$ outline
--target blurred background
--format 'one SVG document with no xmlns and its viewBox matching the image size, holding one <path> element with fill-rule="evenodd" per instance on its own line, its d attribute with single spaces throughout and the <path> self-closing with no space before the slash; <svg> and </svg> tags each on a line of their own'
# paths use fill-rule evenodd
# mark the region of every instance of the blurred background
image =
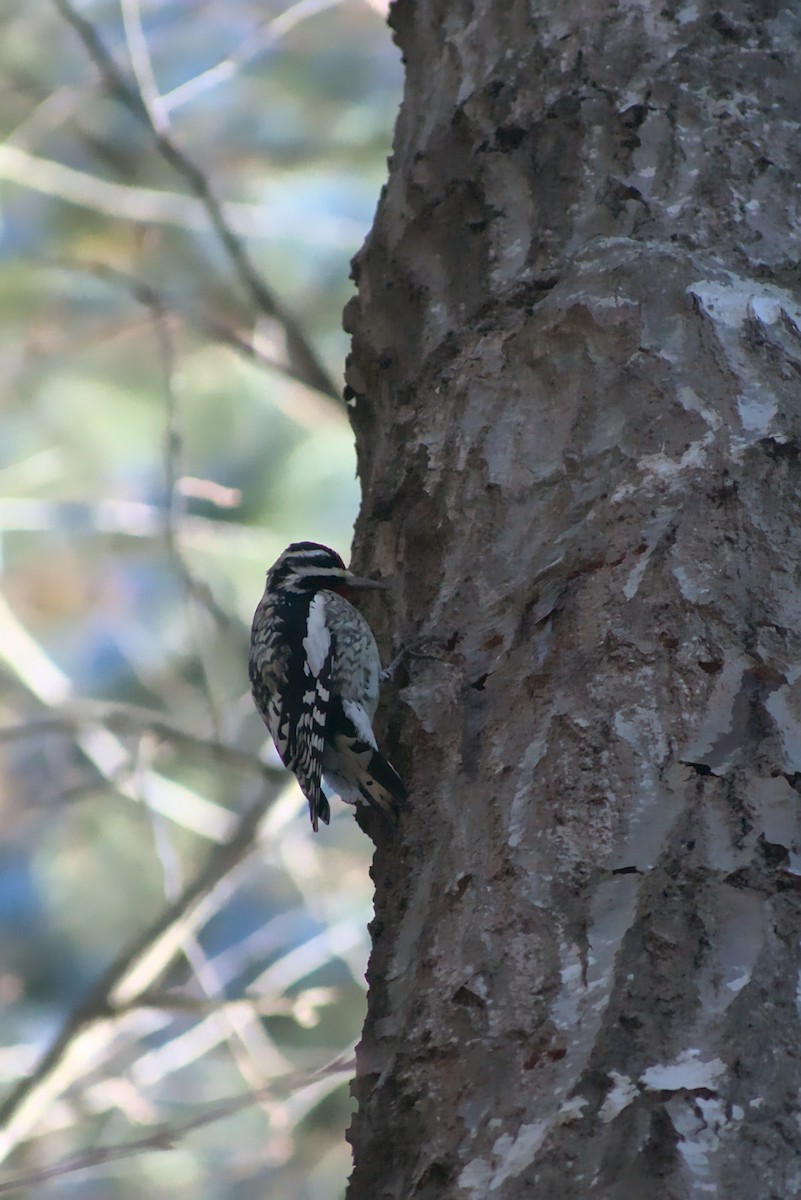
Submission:
<svg viewBox="0 0 801 1200">
<path fill-rule="evenodd" d="M 318 1199 L 342 1196 L 349 1168 L 350 1062 L 363 1018 L 372 847 L 339 803 L 330 827 L 313 836 L 304 799 L 280 769 L 249 699 L 246 668 L 247 631 L 267 567 L 290 540 L 312 538 L 348 554 L 359 497 L 352 440 L 340 394 L 347 341 L 340 328 L 350 260 L 364 239 L 385 174 L 402 73 L 379 0 L 4 0 L 0 8 L 0 414 L 0 1191 L 30 1196 Z"/>
</svg>

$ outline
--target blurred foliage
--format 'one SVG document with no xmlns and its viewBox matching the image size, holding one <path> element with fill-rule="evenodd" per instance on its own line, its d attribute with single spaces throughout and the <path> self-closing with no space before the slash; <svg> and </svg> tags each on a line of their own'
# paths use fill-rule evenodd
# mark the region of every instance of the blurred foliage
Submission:
<svg viewBox="0 0 801 1200">
<path fill-rule="evenodd" d="M 341 805 L 331 827 L 312 837 L 302 797 L 280 771 L 248 695 L 245 647 L 265 569 L 291 539 L 314 538 L 347 552 L 358 499 L 351 434 L 338 394 L 346 345 L 339 315 L 349 295 L 348 262 L 366 234 L 383 177 L 402 76 L 378 0 L 303 0 L 288 7 L 265 0 L 5 0 L 0 10 L 0 353 L 3 379 L 0 454 L 0 799 L 4 832 L 0 850 L 0 1101 L 5 1094 L 0 1183 L 55 1167 L 55 1178 L 22 1186 L 25 1196 L 318 1199 L 341 1196 L 349 1168 L 347 1068 L 318 1074 L 334 1058 L 349 1058 L 363 1019 L 371 847 Z M 187 905 L 173 922 L 177 951 L 137 974 L 136 941 L 153 949 L 167 906 L 207 870 L 202 912 Z M 255 848 L 226 861 L 220 848 L 255 804 L 265 810 Z M 246 257 L 244 271 L 222 237 L 185 164 L 198 168 Z M 117 1154 L 78 1173 L 63 1169 L 68 1158 L 152 1136 L 149 1153 Z M 108 1012 L 85 1005 L 115 959 L 128 970 Z M 113 89 L 80 24 L 104 46 L 141 109 Z M 42 1069 L 43 1056 L 66 1027 L 64 1070 L 51 1080 Z M 322 369 L 316 385 L 293 348 L 292 318 Z M 248 268 L 270 288 L 267 303 L 247 278 Z M 213 1107 L 240 1096 L 227 1115 Z"/>
</svg>

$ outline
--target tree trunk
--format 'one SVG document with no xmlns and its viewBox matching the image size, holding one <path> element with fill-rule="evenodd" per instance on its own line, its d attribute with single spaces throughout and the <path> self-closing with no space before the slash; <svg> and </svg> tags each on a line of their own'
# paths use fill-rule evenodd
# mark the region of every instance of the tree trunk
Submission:
<svg viewBox="0 0 801 1200">
<path fill-rule="evenodd" d="M 384 625 L 385 653 L 401 640 L 412 652 L 386 700 L 389 756 L 405 771 L 412 795 L 394 841 L 378 848 L 369 1009 L 359 1054 L 349 1200 L 723 1197 L 746 1200 L 799 1196 L 801 781 L 801 307 L 798 296 L 801 156 L 801 21 L 794 5 L 637 2 L 399 0 L 391 17 L 408 69 L 388 186 L 357 268 L 359 294 L 347 313 L 354 346 L 349 371 L 364 499 L 358 530 L 360 565 L 400 576 Z"/>
</svg>

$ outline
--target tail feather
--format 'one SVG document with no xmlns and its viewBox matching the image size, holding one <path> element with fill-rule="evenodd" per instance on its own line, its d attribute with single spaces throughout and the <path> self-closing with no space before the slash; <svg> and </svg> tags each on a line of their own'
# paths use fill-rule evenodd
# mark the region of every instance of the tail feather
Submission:
<svg viewBox="0 0 801 1200">
<path fill-rule="evenodd" d="M 377 748 L 368 713 L 359 702 L 333 697 L 328 715 L 326 747 L 322 765 L 325 778 L 331 790 L 337 793 L 344 802 L 352 804 L 367 803 L 378 809 L 389 822 L 394 824 L 397 818 L 397 804 L 407 798 L 407 791 L 399 775 Z"/>
<path fill-rule="evenodd" d="M 395 824 L 398 817 L 399 803 L 407 798 L 407 792 L 398 774 L 387 760 L 377 751 L 373 751 L 367 770 L 356 782 L 360 794 L 366 802 L 379 810 L 384 818 L 391 824 Z"/>
<path fill-rule="evenodd" d="M 325 824 L 329 824 L 330 820 L 330 805 L 321 788 L 318 788 L 317 795 L 308 797 L 309 808 L 312 827 L 314 832 L 318 832 L 318 821 L 322 820 Z"/>
<path fill-rule="evenodd" d="M 356 804 L 365 802 L 374 807 L 393 825 L 397 821 L 398 804 L 407 798 L 408 793 L 399 775 L 379 751 L 359 739 L 341 735 L 335 739 L 333 761 L 325 770 L 325 779 L 345 803 Z"/>
<path fill-rule="evenodd" d="M 366 801 L 379 809 L 385 817 L 393 823 L 397 820 L 398 810 L 398 802 L 405 800 L 408 794 L 400 777 L 385 757 L 378 750 L 373 751 L 364 776 L 357 781 L 358 789 Z"/>
</svg>

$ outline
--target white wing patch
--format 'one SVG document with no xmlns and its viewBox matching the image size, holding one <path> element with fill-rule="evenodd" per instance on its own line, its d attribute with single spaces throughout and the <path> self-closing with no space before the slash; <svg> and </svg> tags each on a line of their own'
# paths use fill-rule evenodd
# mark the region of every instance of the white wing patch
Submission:
<svg viewBox="0 0 801 1200">
<path fill-rule="evenodd" d="M 352 722 L 360 739 L 376 750 L 377 744 L 367 712 L 358 702 L 351 700 L 343 700 L 342 706 L 345 714 Z"/>
<path fill-rule="evenodd" d="M 307 621 L 307 631 L 303 641 L 303 646 L 308 664 L 313 675 L 317 677 L 321 674 L 323 666 L 330 652 L 331 644 L 331 637 L 326 618 L 325 597 L 323 593 L 317 593 L 310 603 Z"/>
</svg>

